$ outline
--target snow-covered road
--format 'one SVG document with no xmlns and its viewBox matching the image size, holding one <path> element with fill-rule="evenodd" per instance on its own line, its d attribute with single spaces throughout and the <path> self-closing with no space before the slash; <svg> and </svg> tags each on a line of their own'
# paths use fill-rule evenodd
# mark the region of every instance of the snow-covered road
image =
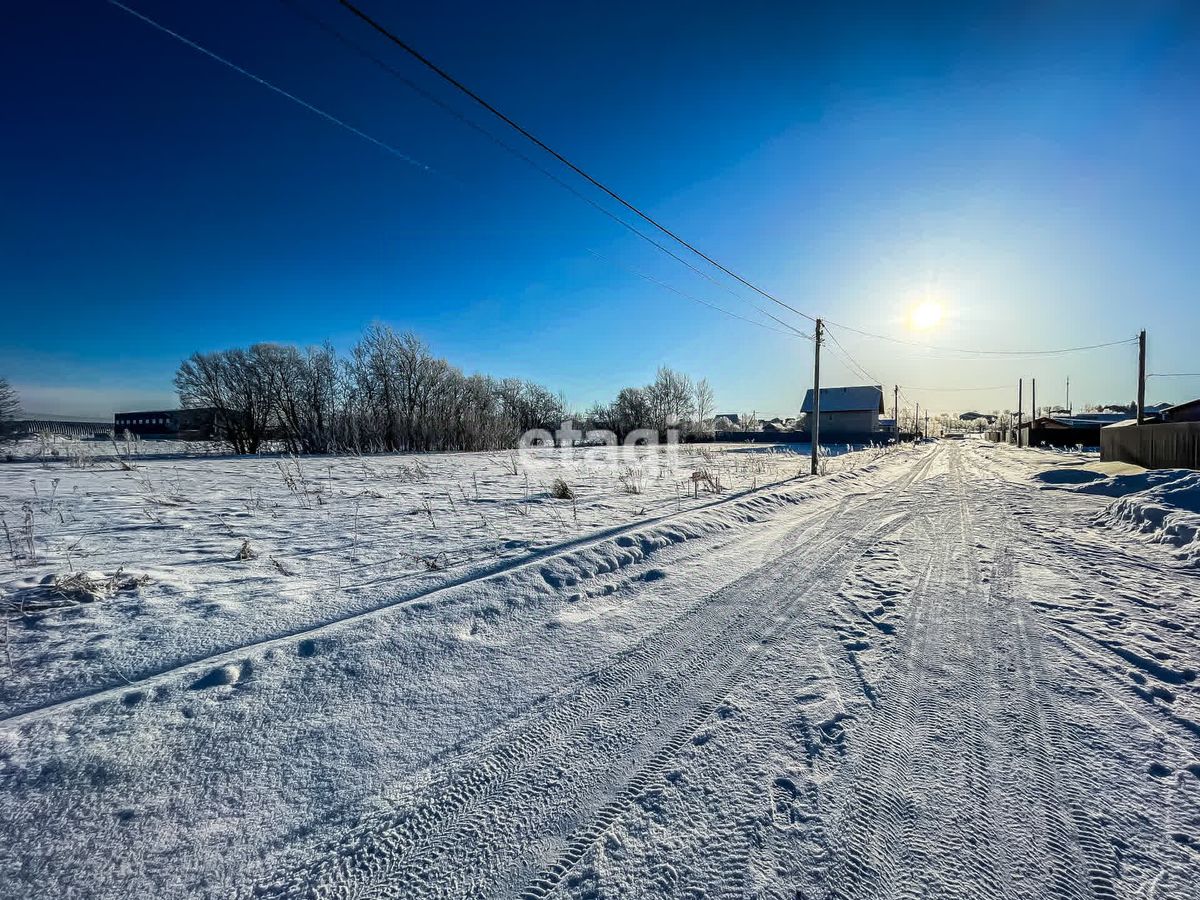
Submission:
<svg viewBox="0 0 1200 900">
<path fill-rule="evenodd" d="M 1054 463 L 1041 454 L 950 441 L 884 458 L 851 472 L 786 482 L 606 532 L 516 565 L 458 580 L 405 600 L 135 676 L 120 684 L 46 692 L 1 722 L 0 893 L 6 897 L 804 897 L 1200 898 L 1200 570 L 1135 537 L 1093 524 L 1107 498 L 1040 487 L 1033 476 Z"/>
</svg>

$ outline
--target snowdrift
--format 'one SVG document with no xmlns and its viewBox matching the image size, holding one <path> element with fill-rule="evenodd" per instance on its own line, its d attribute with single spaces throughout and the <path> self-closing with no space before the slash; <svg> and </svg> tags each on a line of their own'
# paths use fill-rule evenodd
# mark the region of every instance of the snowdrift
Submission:
<svg viewBox="0 0 1200 900">
<path fill-rule="evenodd" d="M 1145 479 L 1151 475 L 1157 476 L 1148 487 L 1131 491 L 1117 498 L 1097 518 L 1096 523 L 1126 529 L 1148 536 L 1151 541 L 1172 547 L 1175 557 L 1200 567 L 1200 472 L 1185 470 L 1163 470 L 1140 476 L 1125 476 L 1114 480 Z"/>
<path fill-rule="evenodd" d="M 1074 492 L 1109 497 L 1114 499 L 1092 522 L 1096 525 L 1121 529 L 1144 536 L 1152 542 L 1167 545 L 1178 559 L 1200 567 L 1200 472 L 1183 469 L 1149 470 L 1141 473 L 1108 477 L 1086 469 L 1050 469 L 1034 477 L 1044 485 Z"/>
</svg>

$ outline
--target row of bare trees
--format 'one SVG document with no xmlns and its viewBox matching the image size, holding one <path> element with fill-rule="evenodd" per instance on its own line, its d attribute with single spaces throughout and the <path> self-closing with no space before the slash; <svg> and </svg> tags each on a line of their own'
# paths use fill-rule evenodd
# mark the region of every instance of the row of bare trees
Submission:
<svg viewBox="0 0 1200 900">
<path fill-rule="evenodd" d="M 657 372 L 654 381 L 643 387 L 630 387 L 622 389 L 611 403 L 594 405 L 587 413 L 585 420 L 588 427 L 613 431 L 621 441 L 633 430 L 647 429 L 663 433 L 672 428 L 687 432 L 703 430 L 710 426 L 714 409 L 714 394 L 706 379 L 692 380 L 689 376 L 661 366 Z"/>
<path fill-rule="evenodd" d="M 309 348 L 263 343 L 246 348 L 193 354 L 176 370 L 175 385 L 184 407 L 215 409 L 224 439 L 239 453 L 255 454 L 270 440 L 295 453 L 481 450 L 513 447 L 523 433 L 537 428 L 553 432 L 570 418 L 585 428 L 610 430 L 623 440 L 632 430 L 693 430 L 712 419 L 713 393 L 706 380 L 695 381 L 668 368 L 660 368 L 651 385 L 622 389 L 611 404 L 596 404 L 585 416 L 570 414 L 562 397 L 533 382 L 466 374 L 434 354 L 415 334 L 397 332 L 382 324 L 370 326 L 347 356 L 340 356 L 330 344 Z"/>
<path fill-rule="evenodd" d="M 433 353 L 417 336 L 374 324 L 344 359 L 328 344 L 303 350 L 288 345 L 256 344 L 248 348 L 194 354 L 180 365 L 174 381 L 183 406 L 214 408 L 224 437 L 237 453 L 256 453 L 268 441 L 279 441 L 292 453 L 457 450 L 479 450 L 513 446 L 521 433 L 532 428 L 555 429 L 566 416 L 562 400 L 540 385 L 514 379 L 498 380 L 480 375 L 468 376 Z"/>
</svg>

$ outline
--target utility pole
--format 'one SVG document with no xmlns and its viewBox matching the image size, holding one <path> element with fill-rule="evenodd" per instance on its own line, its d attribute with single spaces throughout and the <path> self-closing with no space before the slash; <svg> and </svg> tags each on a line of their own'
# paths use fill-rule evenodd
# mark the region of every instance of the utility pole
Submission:
<svg viewBox="0 0 1200 900">
<path fill-rule="evenodd" d="M 1143 328 L 1139 334 L 1138 390 L 1137 397 L 1137 425 L 1142 426 L 1144 422 L 1146 369 L 1146 332 Z"/>
<path fill-rule="evenodd" d="M 1023 416 L 1023 379 L 1019 379 L 1018 388 L 1018 403 L 1017 422 L 1016 445 L 1019 449 L 1021 445 L 1021 427 Z"/>
<path fill-rule="evenodd" d="M 929 414 L 927 409 L 925 416 L 925 424 L 924 435 L 927 439 L 929 436 Z"/>
<path fill-rule="evenodd" d="M 915 403 L 914 424 L 914 431 L 918 431 L 920 426 L 920 410 L 919 403 Z"/>
<path fill-rule="evenodd" d="M 823 321 L 818 317 L 815 322 L 814 361 L 812 416 L 812 422 L 810 430 L 811 446 L 811 474 L 815 476 L 818 472 L 819 439 L 820 395 L 820 354 L 822 339 Z"/>
<path fill-rule="evenodd" d="M 1067 411 L 1069 418 L 1072 414 L 1072 410 L 1070 400 L 1070 379 L 1068 375 L 1066 378 L 1066 403 Z"/>
<path fill-rule="evenodd" d="M 898 444 L 900 435 L 899 428 L 898 405 L 898 385 L 894 385 L 894 404 L 893 408 L 894 428 L 894 441 Z"/>
</svg>

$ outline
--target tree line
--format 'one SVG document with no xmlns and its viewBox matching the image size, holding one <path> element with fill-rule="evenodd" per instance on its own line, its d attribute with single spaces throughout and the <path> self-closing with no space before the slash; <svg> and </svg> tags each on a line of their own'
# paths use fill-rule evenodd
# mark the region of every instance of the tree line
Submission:
<svg viewBox="0 0 1200 900">
<path fill-rule="evenodd" d="M 491 450 L 515 446 L 522 433 L 535 429 L 554 431 L 564 420 L 573 419 L 581 429 L 608 429 L 622 439 L 635 429 L 697 428 L 712 417 L 713 395 L 709 385 L 663 367 L 649 386 L 622 389 L 611 404 L 596 404 L 586 415 L 572 414 L 562 396 L 535 382 L 465 373 L 434 353 L 418 336 L 377 324 L 370 326 L 345 357 L 328 344 L 305 348 L 269 343 L 208 353 L 195 353 L 180 364 L 173 381 L 183 407 L 214 409 L 221 437 L 238 453 L 255 454 L 268 442 L 279 442 L 292 453 Z"/>
</svg>

